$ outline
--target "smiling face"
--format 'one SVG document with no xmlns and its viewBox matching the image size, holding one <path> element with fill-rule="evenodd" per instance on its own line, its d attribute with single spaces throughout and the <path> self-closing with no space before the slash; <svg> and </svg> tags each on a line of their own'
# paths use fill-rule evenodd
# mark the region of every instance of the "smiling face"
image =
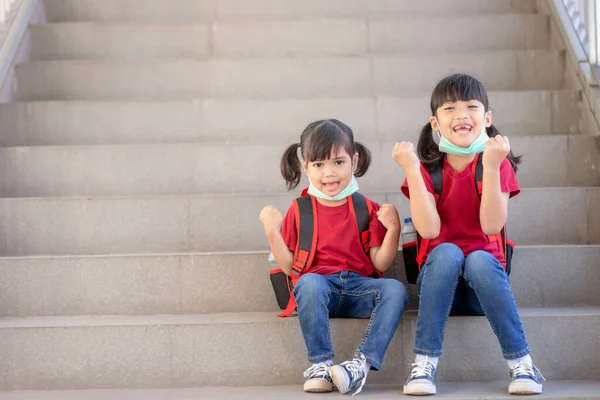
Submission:
<svg viewBox="0 0 600 400">
<path fill-rule="evenodd" d="M 348 186 L 357 165 L 358 157 L 358 153 L 351 157 L 343 146 L 333 148 L 327 159 L 314 160 L 306 162 L 302 161 L 303 166 L 313 186 L 318 190 L 324 194 L 332 197 L 337 195 Z"/>
<path fill-rule="evenodd" d="M 485 110 L 483 103 L 475 99 L 463 101 L 462 100 L 450 101 L 446 101 L 436 110 L 435 115 L 430 118 L 430 122 L 433 130 L 441 132 L 444 137 L 453 144 L 467 149 L 479 136 L 483 129 L 489 127 L 492 123 L 492 119 L 491 112 Z"/>
</svg>

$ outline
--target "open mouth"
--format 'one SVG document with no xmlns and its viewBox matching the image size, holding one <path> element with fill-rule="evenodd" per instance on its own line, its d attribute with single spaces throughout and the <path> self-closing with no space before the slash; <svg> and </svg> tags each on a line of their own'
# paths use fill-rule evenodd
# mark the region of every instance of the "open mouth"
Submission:
<svg viewBox="0 0 600 400">
<path fill-rule="evenodd" d="M 461 124 L 453 127 L 453 131 L 455 134 L 464 135 L 471 133 L 472 129 L 472 126 L 467 124 Z"/>
<path fill-rule="evenodd" d="M 333 192 L 337 190 L 339 186 L 339 182 L 333 182 L 329 183 L 324 183 L 323 186 L 328 192 Z"/>
</svg>

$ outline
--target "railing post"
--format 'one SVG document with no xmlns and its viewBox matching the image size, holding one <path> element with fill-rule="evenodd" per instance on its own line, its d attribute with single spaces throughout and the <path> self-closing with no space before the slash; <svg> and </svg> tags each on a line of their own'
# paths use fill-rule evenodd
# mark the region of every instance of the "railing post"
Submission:
<svg viewBox="0 0 600 400">
<path fill-rule="evenodd" d="M 593 57 L 591 57 L 591 62 L 596 65 L 600 63 L 600 30 L 598 25 L 600 22 L 600 8 L 597 0 L 589 0 L 590 6 L 590 15 L 592 20 L 591 23 L 593 26 L 593 32 L 590 36 L 594 38 L 589 41 L 592 42 L 593 40 Z M 590 47 L 592 47 L 592 43 L 590 43 Z"/>
<path fill-rule="evenodd" d="M 0 23 L 5 23 L 7 18 L 7 4 L 6 0 L 0 0 Z"/>
</svg>

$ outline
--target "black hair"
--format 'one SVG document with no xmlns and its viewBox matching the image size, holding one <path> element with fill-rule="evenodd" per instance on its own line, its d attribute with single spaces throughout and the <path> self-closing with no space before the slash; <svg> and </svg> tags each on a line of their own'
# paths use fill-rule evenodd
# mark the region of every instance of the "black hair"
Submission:
<svg viewBox="0 0 600 400">
<path fill-rule="evenodd" d="M 343 147 L 352 158 L 358 152 L 358 164 L 354 175 L 359 178 L 366 173 L 371 163 L 371 153 L 365 146 L 358 142 L 355 142 L 353 132 L 349 126 L 336 119 L 329 119 L 316 121 L 311 123 L 305 128 L 300 137 L 300 142 L 290 145 L 285 151 L 281 159 L 280 165 L 281 173 L 286 182 L 287 189 L 291 190 L 299 184 L 302 174 L 302 168 L 297 152 L 299 147 L 301 151 L 301 158 L 307 162 L 329 159 L 333 149 L 337 151 Z"/>
<path fill-rule="evenodd" d="M 449 102 L 477 100 L 482 103 L 486 112 L 489 111 L 489 103 L 486 89 L 480 81 L 471 76 L 464 74 L 455 74 L 446 77 L 439 82 L 434 89 L 431 96 L 430 105 L 432 115 L 436 117 L 436 112 L 438 108 L 442 107 L 444 103 Z M 435 167 L 442 165 L 444 157 L 433 137 L 433 130 L 429 121 L 422 129 L 418 140 L 417 151 L 424 167 L 429 171 Z M 518 171 L 518 165 L 521 161 L 521 156 L 515 156 L 511 150 L 507 156 L 514 171 Z M 490 127 L 486 128 L 487 134 L 491 139 L 500 133 L 493 123 Z"/>
</svg>

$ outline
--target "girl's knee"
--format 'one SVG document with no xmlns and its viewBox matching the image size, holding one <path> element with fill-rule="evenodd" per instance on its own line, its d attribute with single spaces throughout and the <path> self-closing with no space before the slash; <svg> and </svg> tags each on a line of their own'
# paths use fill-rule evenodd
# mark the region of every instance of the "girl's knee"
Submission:
<svg viewBox="0 0 600 400">
<path fill-rule="evenodd" d="M 313 298 L 321 294 L 325 294 L 328 292 L 329 288 L 328 282 L 326 277 L 322 275 L 312 273 L 308 273 L 301 276 L 296 283 L 294 287 L 294 295 L 297 297 L 306 296 L 309 298 Z"/>
<path fill-rule="evenodd" d="M 462 268 L 464 261 L 464 255 L 461 249 L 457 246 L 451 243 L 442 243 L 433 249 L 429 254 L 423 267 L 428 276 L 434 276 L 442 278 L 450 278 L 456 276 L 460 276 L 462 272 Z"/>
<path fill-rule="evenodd" d="M 492 269 L 502 269 L 502 267 L 498 260 L 490 253 L 482 250 L 478 250 L 470 254 L 465 260 L 464 275 L 471 278 L 476 278 L 482 274 L 488 274 L 494 270 Z"/>
<path fill-rule="evenodd" d="M 457 265 L 461 265 L 464 261 L 464 255 L 460 247 L 454 244 L 450 243 L 442 243 L 434 248 L 428 255 L 428 259 L 432 257 L 437 260 L 445 261 L 450 264 Z"/>
<path fill-rule="evenodd" d="M 395 279 L 381 279 L 380 293 L 381 293 L 382 300 L 395 303 L 399 307 L 404 308 L 408 302 L 408 294 L 406 289 L 404 285 L 399 281 Z"/>
</svg>

